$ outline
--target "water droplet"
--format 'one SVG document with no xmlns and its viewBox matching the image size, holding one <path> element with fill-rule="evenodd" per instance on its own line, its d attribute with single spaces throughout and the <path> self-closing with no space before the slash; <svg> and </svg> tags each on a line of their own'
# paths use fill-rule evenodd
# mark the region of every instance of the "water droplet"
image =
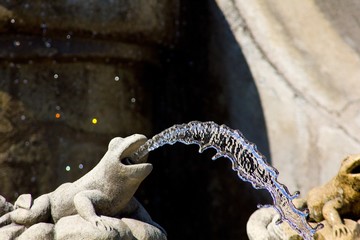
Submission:
<svg viewBox="0 0 360 240">
<path fill-rule="evenodd" d="M 17 47 L 21 45 L 20 41 L 17 41 L 17 40 L 13 42 L 13 44 L 16 48 Z"/>
<path fill-rule="evenodd" d="M 71 169 L 71 167 L 70 166 L 66 166 L 65 170 L 68 171 L 72 170 Z"/>
<path fill-rule="evenodd" d="M 21 120 L 25 120 L 26 118 L 26 116 L 25 115 L 21 115 L 20 119 L 21 117 Z"/>
<path fill-rule="evenodd" d="M 28 82 L 27 78 L 26 80 L 25 78 L 23 81 L 24 84 L 27 84 Z"/>
<path fill-rule="evenodd" d="M 29 141 L 25 141 L 25 146 L 29 146 L 30 144 L 30 142 Z"/>
<path fill-rule="evenodd" d="M 46 29 L 47 28 L 47 24 L 45 23 L 41 23 L 40 27 L 43 29 Z"/>
<path fill-rule="evenodd" d="M 134 103 L 136 102 L 136 98 L 131 98 L 131 102 Z"/>
<path fill-rule="evenodd" d="M 83 169 L 84 165 L 83 167 L 83 164 L 79 164 L 78 168 L 79 166 L 79 169 Z"/>
<path fill-rule="evenodd" d="M 54 108 L 56 108 L 56 110 L 60 110 L 62 108 L 58 105 Z"/>
<path fill-rule="evenodd" d="M 53 78 L 54 77 L 56 79 L 60 76 L 58 74 L 54 74 Z"/>
<path fill-rule="evenodd" d="M 50 48 L 51 47 L 51 43 L 49 41 L 45 41 L 44 43 L 47 48 Z"/>
<path fill-rule="evenodd" d="M 67 39 L 71 39 L 71 35 L 69 33 L 66 37 Z"/>
<path fill-rule="evenodd" d="M 11 19 L 10 21 L 13 25 L 16 21 L 15 19 Z"/>
<path fill-rule="evenodd" d="M 35 182 L 36 181 L 36 177 L 34 176 L 31 177 L 31 182 Z"/>
<path fill-rule="evenodd" d="M 121 80 L 120 79 L 119 76 L 115 76 L 114 80 L 117 81 Z"/>
</svg>

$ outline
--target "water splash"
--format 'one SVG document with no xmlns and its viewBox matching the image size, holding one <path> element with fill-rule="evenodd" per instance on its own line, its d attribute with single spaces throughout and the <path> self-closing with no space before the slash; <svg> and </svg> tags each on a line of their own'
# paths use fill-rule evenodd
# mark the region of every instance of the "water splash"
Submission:
<svg viewBox="0 0 360 240">
<path fill-rule="evenodd" d="M 216 152 L 212 159 L 214 160 L 220 157 L 225 157 L 231 160 L 232 164 L 232 168 L 242 180 L 250 182 L 255 189 L 267 189 L 272 197 L 274 205 L 268 205 L 264 207 L 272 206 L 277 210 L 281 218 L 279 222 L 285 221 L 306 240 L 312 240 L 316 230 L 323 226 L 319 225 L 313 228 L 305 221 L 308 214 L 307 210 L 302 211 L 296 208 L 292 202 L 292 200 L 298 197 L 299 193 L 290 194 L 286 186 L 277 181 L 278 171 L 268 164 L 264 156 L 259 152 L 254 144 L 245 139 L 241 132 L 230 128 L 224 125 L 219 125 L 213 122 L 202 122 L 195 121 L 185 124 L 175 125 L 154 136 L 138 149 L 130 158 L 135 162 L 140 162 L 143 157 L 150 152 L 166 144 L 172 145 L 178 142 L 186 144 L 195 144 L 199 145 L 199 153 L 209 148 L 214 148 Z"/>
</svg>

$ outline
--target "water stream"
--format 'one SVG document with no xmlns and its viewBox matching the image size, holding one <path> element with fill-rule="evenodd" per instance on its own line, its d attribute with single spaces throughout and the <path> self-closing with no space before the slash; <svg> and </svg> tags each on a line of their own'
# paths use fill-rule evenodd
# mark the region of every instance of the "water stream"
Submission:
<svg viewBox="0 0 360 240">
<path fill-rule="evenodd" d="M 232 168 L 242 180 L 250 182 L 255 189 L 267 189 L 273 200 L 273 205 L 266 205 L 265 207 L 273 206 L 281 216 L 279 222 L 285 221 L 306 240 L 312 240 L 317 229 L 322 226 L 319 225 L 313 229 L 306 220 L 308 213 L 306 209 L 302 211 L 296 208 L 292 202 L 293 199 L 298 197 L 299 193 L 290 194 L 286 186 L 277 181 L 278 171 L 273 167 L 268 164 L 265 158 L 257 149 L 255 145 L 247 140 L 240 131 L 232 129 L 224 125 L 219 125 L 213 122 L 205 122 L 193 121 L 186 124 L 175 125 L 161 132 L 150 139 L 135 152 L 131 157 L 134 162 L 140 162 L 143 157 L 150 152 L 166 144 L 173 144 L 177 142 L 188 144 L 197 144 L 199 147 L 199 153 L 209 148 L 214 148 L 216 152 L 212 159 L 216 159 L 220 157 L 225 157 L 231 160 L 232 164 Z"/>
</svg>

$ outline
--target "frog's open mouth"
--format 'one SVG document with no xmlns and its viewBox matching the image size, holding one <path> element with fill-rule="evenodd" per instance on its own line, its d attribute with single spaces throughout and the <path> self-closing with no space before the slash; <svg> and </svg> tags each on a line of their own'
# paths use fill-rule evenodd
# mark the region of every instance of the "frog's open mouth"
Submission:
<svg viewBox="0 0 360 240">
<path fill-rule="evenodd" d="M 347 172 L 349 174 L 360 174 L 360 161 L 357 161 L 353 163 L 349 168 Z"/>
<path fill-rule="evenodd" d="M 122 159 L 121 158 L 121 163 L 123 163 L 125 165 L 132 165 L 137 163 L 133 161 L 129 158 L 127 157 L 126 157 Z"/>
</svg>

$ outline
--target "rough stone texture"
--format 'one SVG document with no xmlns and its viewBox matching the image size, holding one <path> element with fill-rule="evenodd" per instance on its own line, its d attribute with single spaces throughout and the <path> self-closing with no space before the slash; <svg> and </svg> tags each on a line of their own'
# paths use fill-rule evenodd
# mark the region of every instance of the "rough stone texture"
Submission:
<svg viewBox="0 0 360 240">
<path fill-rule="evenodd" d="M 44 240 L 53 240 L 54 238 L 54 224 L 48 223 L 38 223 L 28 228 L 19 236 L 18 240 L 35 240 L 39 239 Z"/>
<path fill-rule="evenodd" d="M 63 32 L 63 38 L 66 39 L 66 35 L 78 32 L 89 34 L 110 35 L 118 38 L 136 40 L 144 40 L 161 43 L 164 41 L 170 43 L 173 37 L 172 31 L 175 27 L 175 21 L 178 10 L 178 1 L 150 0 L 140 0 L 130 1 L 126 0 L 98 2 L 96 1 L 50 1 L 37 0 L 31 2 L 24 0 L 13 2 L 4 0 L 0 2 L 1 6 L 0 17 L 0 26 L 6 26 L 0 31 L 3 32 L 10 28 L 14 28 L 19 31 L 30 33 L 44 31 L 54 32 L 58 34 Z M 15 18 L 15 22 L 10 21 Z"/>
<path fill-rule="evenodd" d="M 287 223 L 282 223 L 276 226 L 276 222 L 279 218 L 279 216 L 275 210 L 271 208 L 261 208 L 253 213 L 249 219 L 247 226 L 247 233 L 250 240 L 261 240 L 265 239 L 270 240 L 303 240 Z M 317 231 L 314 237 L 317 240 L 331 240 L 335 239 L 340 240 L 354 240 L 359 239 L 360 235 L 360 224 L 354 220 L 348 219 L 343 219 L 344 223 L 351 232 L 352 233 L 347 235 L 343 235 L 340 237 L 334 238 L 333 232 L 331 227 L 326 220 L 321 222 L 325 227 Z"/>
<path fill-rule="evenodd" d="M 48 145 L 44 140 L 44 128 L 36 124 L 31 112 L 27 111 L 23 103 L 7 93 L 0 91 L 0 116 L 1 120 L 0 145 L 0 163 L 1 167 L 0 176 L 0 188 L 3 195 L 9 200 L 17 196 L 21 192 L 29 190 L 35 195 L 50 189 L 49 182 L 50 177 L 55 171 L 51 170 L 50 153 L 48 149 Z M 20 184 L 25 180 L 28 184 Z M 5 82 L 1 81 L 0 86 Z M 45 172 L 48 174 L 43 174 Z"/>
<path fill-rule="evenodd" d="M 133 196 L 142 181 L 148 176 L 152 169 L 152 165 L 148 163 L 134 164 L 126 160 L 138 148 L 146 141 L 146 136 L 135 134 L 126 138 L 114 138 L 109 144 L 108 150 L 99 163 L 89 172 L 75 182 L 63 184 L 50 193 L 42 195 L 33 201 L 30 194 L 21 194 L 15 204 L 15 209 L 5 214 L 0 217 L 0 238 L 12 240 L 19 235 L 19 239 L 54 239 L 58 240 L 73 239 L 87 239 L 102 240 L 128 239 L 159 240 L 166 240 L 166 233 L 158 224 L 153 221 L 145 209 Z M 24 225 L 26 229 L 19 227 L 15 225 Z M 146 156 L 142 161 L 146 162 Z"/>
<path fill-rule="evenodd" d="M 331 23 L 337 20 L 328 21 L 313 1 L 286 2 L 282 1 L 268 1 L 218 0 L 217 2 L 224 13 L 238 42 L 242 48 L 255 80 L 261 98 L 267 126 L 273 164 L 281 173 L 279 179 L 288 185 L 291 190 L 299 190 L 305 193 L 312 187 L 328 181 L 330 176 L 335 175 L 341 156 L 358 152 L 360 148 L 360 140 L 356 132 L 360 131 L 359 117 L 360 107 L 358 93 L 360 89 L 358 82 L 360 75 L 360 59 L 357 52 L 345 42 L 341 35 L 339 24 L 335 27 Z M 330 6 L 325 11 L 332 15 L 338 8 L 328 2 L 322 5 Z M 359 4 L 355 1 L 351 1 L 354 14 Z M 357 45 L 356 38 L 351 39 Z M 356 24 L 355 33 L 359 30 Z"/>
<path fill-rule="evenodd" d="M 0 196 L 0 216 L 13 210 L 13 205 L 11 203 L 7 202 L 5 198 L 2 196 Z"/>
</svg>

